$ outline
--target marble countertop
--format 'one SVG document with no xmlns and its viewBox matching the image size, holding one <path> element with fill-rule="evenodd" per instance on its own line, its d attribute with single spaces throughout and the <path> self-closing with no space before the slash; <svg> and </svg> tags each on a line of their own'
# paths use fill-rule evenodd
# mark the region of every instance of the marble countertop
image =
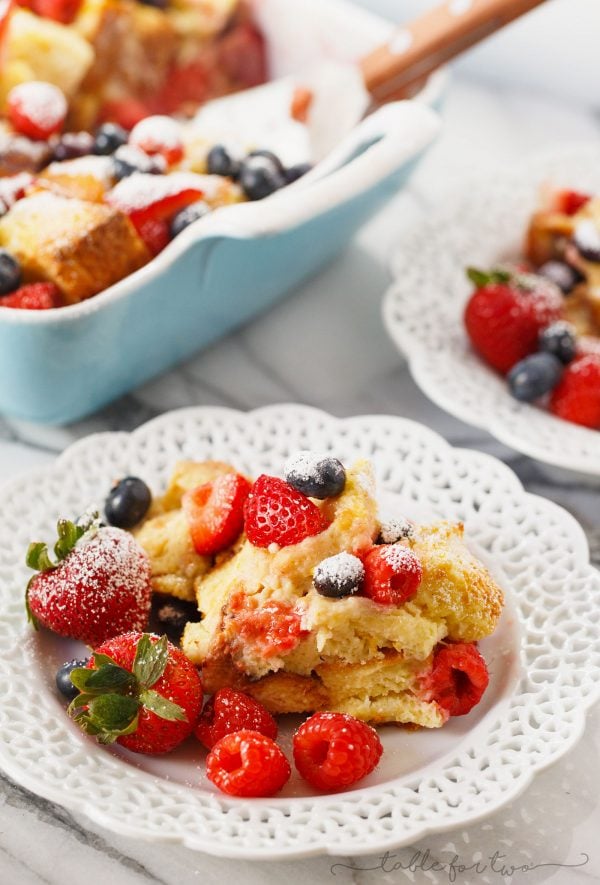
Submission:
<svg viewBox="0 0 600 885">
<path fill-rule="evenodd" d="M 65 428 L 44 428 L 0 419 L 0 480 L 49 460 L 73 440 L 96 430 L 130 429 L 166 410 L 192 404 L 225 405 L 244 409 L 287 400 L 311 404 L 338 415 L 390 412 L 426 423 L 456 445 L 480 449 L 496 455 L 512 467 L 528 489 L 560 503 L 578 518 L 589 535 L 596 560 L 600 565 L 600 518 L 598 491 L 555 475 L 442 412 L 424 397 L 410 378 L 406 365 L 384 332 L 378 308 L 388 281 L 387 261 L 391 250 L 410 226 L 474 168 L 492 168 L 549 145 L 586 140 L 600 144 L 600 109 L 573 105 L 518 88 L 484 85 L 471 76 L 460 75 L 454 79 L 445 111 L 446 131 L 413 178 L 410 187 L 391 202 L 362 232 L 334 264 L 266 315 L 169 374 L 145 386 L 89 419 Z M 518 883 L 524 885 L 600 882 L 600 766 L 600 708 L 590 713 L 585 734 L 577 749 L 538 777 L 520 798 L 482 823 L 426 839 L 399 852 L 381 866 L 379 857 L 348 859 L 326 857 L 272 864 L 220 860 L 177 847 L 136 842 L 105 831 L 32 794 L 0 775 L 0 882 L 10 885 L 99 885 L 108 881 L 125 885 L 141 883 L 277 883 L 292 875 L 296 882 L 391 883 L 407 881 L 435 885 L 452 881 L 452 871 L 428 872 L 431 857 L 447 864 L 456 853 L 465 867 L 498 853 L 505 857 L 480 874 L 456 873 L 456 883 Z M 307 360 L 306 351 L 319 351 L 319 360 Z M 511 875 L 511 867 L 530 866 Z M 291 339 L 306 345 L 290 347 Z"/>
</svg>

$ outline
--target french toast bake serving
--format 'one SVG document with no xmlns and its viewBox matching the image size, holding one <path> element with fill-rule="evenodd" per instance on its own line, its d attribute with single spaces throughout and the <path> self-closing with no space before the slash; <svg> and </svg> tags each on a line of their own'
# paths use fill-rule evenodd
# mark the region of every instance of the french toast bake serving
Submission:
<svg viewBox="0 0 600 885">
<path fill-rule="evenodd" d="M 336 458 L 302 451 L 288 461 L 283 478 L 262 474 L 253 480 L 222 461 L 177 463 L 166 491 L 156 498 L 142 479 L 130 475 L 114 485 L 105 502 L 105 524 L 92 514 L 60 523 L 53 555 L 43 543 L 32 543 L 26 560 L 35 571 L 26 591 L 28 613 L 35 623 L 88 644 L 93 656 L 66 664 L 57 675 L 58 689 L 72 701 L 68 710 L 84 731 L 105 743 L 116 741 L 137 752 L 160 753 L 171 750 L 193 733 L 208 748 L 207 775 L 219 788 L 236 795 L 272 795 L 290 776 L 289 764 L 275 743 L 278 714 L 311 714 L 294 734 L 294 757 L 299 773 L 318 789 L 338 789 L 356 782 L 377 765 L 382 749 L 374 727 L 384 724 L 436 728 L 478 705 L 490 678 L 478 642 L 493 633 L 502 610 L 504 596 L 485 566 L 465 547 L 462 524 L 446 522 L 415 524 L 401 514 L 379 515 L 372 465 L 362 460 L 347 468 Z M 339 741 L 353 741 L 362 752 L 341 753 Z M 202 710 L 203 694 L 212 695 Z"/>
<path fill-rule="evenodd" d="M 241 201 L 262 199 L 302 176 L 310 167 L 306 162 L 288 167 L 261 143 L 217 143 L 189 118 L 205 100 L 264 82 L 267 75 L 265 42 L 245 3 L 232 0 L 36 0 L 19 4 L 10 0 L 0 26 L 0 307 L 43 310 L 75 304 L 95 295 L 147 264 L 189 225 L 219 207 Z M 292 100 L 289 110 L 281 109 L 287 125 L 300 126 L 303 110 Z"/>
</svg>

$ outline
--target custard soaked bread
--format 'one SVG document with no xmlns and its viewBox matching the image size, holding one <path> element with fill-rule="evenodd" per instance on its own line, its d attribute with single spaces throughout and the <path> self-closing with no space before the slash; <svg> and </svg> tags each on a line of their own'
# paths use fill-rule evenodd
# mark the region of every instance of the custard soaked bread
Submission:
<svg viewBox="0 0 600 885">
<path fill-rule="evenodd" d="M 202 620 L 185 628 L 182 645 L 187 657 L 202 667 L 204 688 L 211 693 L 226 685 L 245 690 L 275 713 L 338 710 L 372 722 L 397 722 L 435 728 L 480 696 L 487 683 L 486 667 L 474 643 L 493 632 L 502 609 L 502 592 L 482 564 L 464 546 L 462 525 L 445 523 L 417 526 L 402 519 L 387 524 L 379 520 L 371 465 L 364 460 L 343 473 L 343 486 L 322 497 L 313 482 L 308 496 L 292 485 L 295 474 L 288 470 L 289 483 L 274 477 L 259 477 L 245 499 L 242 535 L 204 562 L 193 581 Z M 194 526 L 192 536 L 205 538 L 208 525 L 215 527 L 215 493 L 205 507 L 214 508 L 209 516 L 186 505 L 186 495 L 197 494 L 183 477 L 201 466 L 181 465 L 166 497 L 171 503 L 170 513 L 202 521 L 204 535 Z M 144 536 L 161 528 L 155 514 L 136 533 L 156 569 L 159 558 Z M 207 485 L 233 484 L 231 476 Z M 200 499 L 208 502 L 206 487 Z"/>
</svg>

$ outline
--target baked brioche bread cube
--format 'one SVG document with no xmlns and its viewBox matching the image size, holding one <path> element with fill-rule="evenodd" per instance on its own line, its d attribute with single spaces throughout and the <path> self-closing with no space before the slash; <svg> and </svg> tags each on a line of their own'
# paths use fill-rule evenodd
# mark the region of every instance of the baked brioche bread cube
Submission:
<svg viewBox="0 0 600 885">
<path fill-rule="evenodd" d="M 0 221 L 0 245 L 8 249 L 20 261 L 26 281 L 47 280 L 54 282 L 62 292 L 66 303 L 77 303 L 102 291 L 144 265 L 150 260 L 150 255 L 127 216 L 108 206 L 49 193 L 35 193 L 20 200 Z"/>
</svg>

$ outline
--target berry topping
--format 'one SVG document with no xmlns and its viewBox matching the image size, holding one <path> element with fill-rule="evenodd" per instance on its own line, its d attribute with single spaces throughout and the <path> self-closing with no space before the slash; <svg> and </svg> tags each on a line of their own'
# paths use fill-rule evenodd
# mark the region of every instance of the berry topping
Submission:
<svg viewBox="0 0 600 885">
<path fill-rule="evenodd" d="M 573 325 L 565 321 L 557 321 L 549 326 L 540 333 L 539 340 L 539 347 L 540 351 L 554 355 L 564 364 L 569 363 L 575 356 L 577 349 L 576 329 Z"/>
<path fill-rule="evenodd" d="M 134 629 L 143 629 L 147 623 L 151 599 L 151 568 L 146 554 L 129 533 L 113 527 L 98 527 L 97 522 L 79 526 L 65 519 L 58 522 L 58 537 L 52 559 L 45 543 L 30 543 L 26 561 L 29 567 L 40 572 L 31 578 L 27 588 L 26 601 L 29 617 L 34 623 L 39 622 L 59 635 L 68 636 L 94 646 L 119 633 Z"/>
<path fill-rule="evenodd" d="M 404 604 L 416 594 L 422 579 L 422 567 L 420 562 L 413 552 L 407 547 L 397 544 L 373 547 L 364 559 L 365 577 L 363 588 L 363 593 L 373 601 L 381 604 L 398 606 Z"/>
<path fill-rule="evenodd" d="M 52 148 L 52 159 L 57 162 L 74 159 L 87 156 L 93 153 L 94 145 L 94 139 L 88 132 L 65 132 Z"/>
<path fill-rule="evenodd" d="M 167 246 L 171 239 L 169 223 L 162 220 L 149 218 L 138 222 L 136 228 L 138 234 L 152 255 L 156 256 Z"/>
<path fill-rule="evenodd" d="M 18 200 L 24 198 L 27 188 L 33 183 L 33 176 L 27 172 L 23 172 L 15 175 L 0 178 L 0 215 L 4 215 Z"/>
<path fill-rule="evenodd" d="M 377 544 L 395 544 L 404 540 L 412 540 L 415 536 L 415 527 L 409 520 L 401 518 L 381 521 L 379 533 L 377 540 Z"/>
<path fill-rule="evenodd" d="M 235 621 L 235 631 L 243 643 L 255 646 L 265 659 L 288 653 L 296 647 L 301 639 L 310 633 L 302 627 L 302 619 L 300 613 L 287 603 L 272 600 L 260 607 L 252 598 L 240 593 L 234 595 L 230 601 L 230 612 Z"/>
<path fill-rule="evenodd" d="M 16 258 L 5 249 L 0 248 L 0 295 L 5 295 L 13 291 L 18 288 L 21 282 L 22 274 L 20 265 Z"/>
<path fill-rule="evenodd" d="M 30 8 L 32 12 L 41 17 L 50 19 L 63 24 L 69 24 L 74 21 L 79 11 L 82 0 L 31 0 L 31 2 L 22 4 Z"/>
<path fill-rule="evenodd" d="M 272 739 L 255 730 L 240 730 L 224 737 L 216 743 L 207 757 L 206 766 L 207 777 L 223 792 L 229 795 L 244 797 L 271 797 L 281 790 L 290 777 L 291 769 L 289 762 L 281 750 Z"/>
<path fill-rule="evenodd" d="M 561 190 L 556 193 L 554 199 L 553 211 L 561 212 L 570 216 L 575 214 L 587 204 L 592 199 L 590 195 L 576 191 L 570 190 Z"/>
<path fill-rule="evenodd" d="M 421 682 L 425 700 L 437 702 L 450 716 L 466 715 L 479 702 L 489 682 L 487 667 L 484 659 L 473 643 L 456 643 L 439 647 L 434 656 L 432 670 Z"/>
<path fill-rule="evenodd" d="M 33 310 L 44 310 L 59 307 L 61 304 L 61 295 L 60 291 L 54 283 L 46 282 L 26 284 L 8 295 L 0 297 L 0 307 L 9 307 L 18 309 Z"/>
<path fill-rule="evenodd" d="M 512 275 L 506 271 L 493 271 L 489 274 L 469 268 L 468 275 L 477 287 L 465 310 L 465 324 L 473 346 L 492 367 L 505 374 L 519 361 L 537 350 L 539 332 L 553 321 L 560 319 L 562 304 L 562 296 L 559 290 L 549 282 L 533 275 Z"/>
<path fill-rule="evenodd" d="M 312 170 L 312 164 L 305 162 L 290 167 L 285 170 L 285 179 L 287 184 L 290 184 L 298 180 Z"/>
<path fill-rule="evenodd" d="M 141 521 L 149 509 L 152 499 L 151 491 L 144 481 L 138 477 L 128 476 L 115 483 L 105 501 L 105 514 L 107 522 L 111 525 L 123 528 L 131 528 Z"/>
<path fill-rule="evenodd" d="M 333 598 L 341 598 L 356 594 L 360 590 L 365 574 L 364 566 L 359 558 L 346 552 L 342 552 L 320 562 L 315 570 L 313 580 L 316 590 L 323 596 Z"/>
<path fill-rule="evenodd" d="M 340 494 L 344 490 L 346 477 L 345 469 L 338 459 L 309 452 L 300 452 L 289 459 L 285 467 L 285 477 L 288 484 L 303 494 L 318 499 L 323 499 Z"/>
<path fill-rule="evenodd" d="M 79 693 L 79 691 L 71 680 L 71 673 L 74 669 L 87 667 L 88 659 L 83 660 L 72 660 L 63 664 L 56 672 L 55 680 L 58 691 L 71 702 Z"/>
<path fill-rule="evenodd" d="M 257 149 L 248 153 L 247 158 L 261 157 L 269 161 L 278 171 L 281 175 L 285 177 L 285 168 L 279 157 L 273 152 L 267 149 Z"/>
<path fill-rule="evenodd" d="M 127 144 L 128 138 L 127 130 L 115 123 L 106 123 L 99 127 L 96 133 L 93 146 L 93 153 L 100 155 L 108 155 L 112 154 L 120 147 Z"/>
<path fill-rule="evenodd" d="M 238 178 L 240 170 L 240 163 L 228 150 L 225 146 L 219 144 L 211 148 L 207 155 L 206 161 L 208 173 L 232 178 L 234 180 Z"/>
<path fill-rule="evenodd" d="M 187 227 L 192 223 L 210 212 L 210 206 L 205 202 L 201 200 L 184 208 L 174 216 L 170 224 L 170 236 L 173 238 L 177 236 Z"/>
<path fill-rule="evenodd" d="M 244 505 L 250 492 L 251 485 L 243 475 L 231 472 L 221 475 L 214 480 L 185 493 L 182 499 L 182 507 L 187 519 L 194 548 L 201 555 L 212 555 L 230 546 L 242 532 L 244 523 Z"/>
<path fill-rule="evenodd" d="M 149 219 L 164 221 L 169 219 L 184 207 L 198 201 L 203 195 L 204 179 L 192 173 L 176 172 L 166 176 L 158 176 L 136 172 L 118 183 L 106 196 L 107 202 L 129 216 L 136 229 Z"/>
<path fill-rule="evenodd" d="M 589 218 L 578 223 L 574 231 L 573 241 L 579 253 L 585 260 L 596 263 L 600 263 L 600 231 L 594 221 Z"/>
<path fill-rule="evenodd" d="M 166 169 L 166 164 L 164 158 L 160 155 L 156 155 L 151 157 L 143 151 L 136 147 L 131 145 L 125 145 L 118 148 L 112 157 L 112 168 L 113 176 L 118 182 L 136 172 L 145 173 L 151 175 L 161 175 Z"/>
<path fill-rule="evenodd" d="M 129 144 L 140 149 L 149 155 L 161 155 L 169 166 L 179 162 L 184 157 L 184 150 L 180 124 L 171 117 L 160 115 L 145 118 L 135 125 L 129 136 Z"/>
<path fill-rule="evenodd" d="M 255 155 L 247 158 L 242 162 L 239 177 L 240 184 L 247 198 L 253 201 L 264 199 L 284 186 L 286 182 L 284 175 L 280 170 L 280 162 L 275 163 L 271 158 L 260 155 Z"/>
<path fill-rule="evenodd" d="M 519 361 L 508 373 L 507 380 L 510 393 L 516 399 L 523 402 L 531 402 L 550 392 L 560 380 L 563 369 L 563 364 L 554 354 L 542 352 L 533 354 Z"/>
<path fill-rule="evenodd" d="M 273 717 L 262 704 L 245 693 L 229 688 L 222 688 L 215 693 L 205 706 L 195 731 L 196 737 L 210 750 L 219 740 L 228 735 L 243 729 L 255 731 L 273 740 L 277 737 L 277 725 Z"/>
<path fill-rule="evenodd" d="M 550 402 L 550 410 L 557 416 L 569 421 L 591 428 L 600 429 L 600 353 L 589 352 L 581 356 L 577 356 L 566 368 L 560 382 L 554 390 Z"/>
<path fill-rule="evenodd" d="M 7 97 L 7 108 L 9 120 L 16 131 L 21 134 L 36 140 L 45 140 L 62 129 L 67 111 L 67 101 L 61 90 L 52 84 L 39 81 L 30 81 L 18 85 L 12 88 Z"/>
<path fill-rule="evenodd" d="M 383 749 L 376 731 L 369 725 L 347 714 L 331 712 L 318 712 L 305 721 L 293 735 L 293 754 L 296 767 L 301 776 L 317 789 L 324 791 L 335 791 L 351 786 L 373 771 L 379 762 Z"/>
<path fill-rule="evenodd" d="M 287 546 L 299 543 L 306 538 L 320 533 L 325 527 L 322 515 L 318 507 L 304 495 L 279 478 L 269 476 L 262 474 L 255 482 L 251 489 L 245 508 L 245 530 L 249 541 L 256 547 L 268 547 L 272 544 Z"/>
<path fill-rule="evenodd" d="M 568 294 L 577 284 L 581 280 L 581 276 L 577 270 L 570 265 L 564 262 L 556 260 L 549 260 L 538 268 L 538 274 L 555 284 L 564 294 Z"/>
<path fill-rule="evenodd" d="M 197 722 L 202 703 L 203 693 L 198 672 L 182 651 L 169 643 L 166 638 L 138 632 L 130 632 L 107 641 L 95 650 L 87 668 L 73 670 L 70 678 L 81 692 L 70 705 L 69 712 L 84 731 L 106 744 L 115 741 L 133 752 L 155 755 L 170 752 L 191 734 Z"/>
</svg>

